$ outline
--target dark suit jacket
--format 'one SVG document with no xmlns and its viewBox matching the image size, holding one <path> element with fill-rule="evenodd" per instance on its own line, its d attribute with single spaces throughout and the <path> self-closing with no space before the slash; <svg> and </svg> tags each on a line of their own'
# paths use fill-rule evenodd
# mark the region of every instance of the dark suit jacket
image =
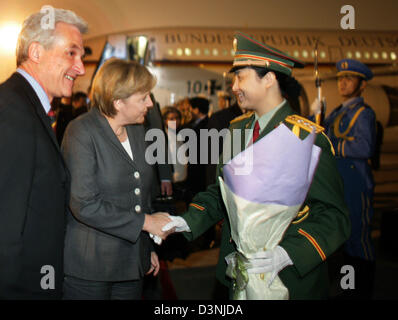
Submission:
<svg viewBox="0 0 398 320">
<path fill-rule="evenodd" d="M 151 98 L 153 102 L 154 106 L 148 110 L 148 111 L 144 125 L 146 131 L 154 129 L 162 130 L 165 136 L 167 137 L 164 127 L 159 104 L 156 101 L 152 94 Z M 165 159 L 165 163 L 154 164 L 155 170 L 157 175 L 156 177 L 157 183 L 154 182 L 152 185 L 152 193 L 153 199 L 161 195 L 161 188 L 160 190 L 161 181 L 165 180 L 172 181 L 172 165 L 167 163 L 167 159 Z M 165 149 L 166 151 L 168 147 L 168 143 L 166 138 L 165 144 L 166 142 Z"/>
<path fill-rule="evenodd" d="M 103 281 L 117 281 L 141 279 L 150 267 L 150 253 L 153 249 L 152 243 L 147 233 L 141 231 L 144 223 L 144 213 L 151 213 L 151 185 L 154 181 L 154 168 L 145 161 L 145 131 L 143 125 L 131 125 L 126 127 L 133 155 L 134 161 L 129 156 L 113 132 L 107 121 L 95 107 L 87 113 L 70 122 L 65 133 L 62 145 L 62 150 L 71 174 L 71 197 L 70 206 L 71 212 L 68 217 L 65 245 L 65 274 L 88 280 Z"/>
<path fill-rule="evenodd" d="M 68 199 L 69 178 L 54 134 L 51 128 L 49 119 L 36 94 L 28 82 L 20 74 L 16 73 L 0 86 L 0 275 L 0 299 L 44 299 L 61 298 L 63 275 L 63 254 L 65 219 L 65 211 Z M 46 282 L 46 276 L 51 278 L 52 271 L 45 271 L 46 267 L 42 270 L 43 265 L 54 267 L 54 289 L 43 289 L 40 283 L 50 285 L 52 280 Z"/>
<path fill-rule="evenodd" d="M 201 144 L 205 143 L 204 147 L 207 148 L 207 141 L 202 142 L 200 135 L 200 129 L 207 129 L 209 119 L 207 115 L 206 117 L 201 120 L 197 123 L 193 124 L 192 128 L 195 132 L 197 139 L 197 164 L 191 163 L 188 164 L 188 170 L 187 175 L 188 173 L 187 182 L 191 189 L 193 195 L 206 189 L 206 169 L 207 165 L 206 163 L 202 164 L 200 163 L 201 155 Z"/>
</svg>

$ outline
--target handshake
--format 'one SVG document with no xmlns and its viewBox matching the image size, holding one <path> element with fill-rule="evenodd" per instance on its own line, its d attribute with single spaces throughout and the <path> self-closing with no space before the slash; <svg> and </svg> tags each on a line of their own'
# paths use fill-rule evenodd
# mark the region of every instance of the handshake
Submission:
<svg viewBox="0 0 398 320">
<path fill-rule="evenodd" d="M 144 225 L 143 230 L 148 232 L 150 236 L 156 244 L 160 245 L 162 241 L 166 239 L 169 234 L 176 232 L 189 232 L 191 231 L 186 221 L 182 217 L 169 215 L 168 213 L 164 212 L 159 212 L 152 215 L 146 215 Z"/>
</svg>

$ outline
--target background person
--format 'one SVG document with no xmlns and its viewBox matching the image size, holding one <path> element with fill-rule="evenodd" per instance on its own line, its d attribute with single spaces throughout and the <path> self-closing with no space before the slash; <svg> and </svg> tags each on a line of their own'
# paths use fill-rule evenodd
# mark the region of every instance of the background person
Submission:
<svg viewBox="0 0 398 320">
<path fill-rule="evenodd" d="M 191 127 L 194 131 L 196 136 L 196 163 L 189 163 L 188 168 L 188 185 L 190 186 L 193 197 L 197 193 L 206 189 L 206 171 L 207 163 L 201 163 L 201 153 L 208 150 L 200 150 L 203 148 L 207 148 L 208 144 L 202 140 L 200 133 L 202 129 L 207 131 L 207 127 L 209 119 L 208 115 L 210 103 L 208 99 L 201 97 L 194 97 L 189 100 L 192 110 L 193 115 L 195 120 L 192 122 Z M 205 162 L 207 162 L 207 158 Z"/>
<path fill-rule="evenodd" d="M 179 100 L 175 105 L 177 109 L 181 112 L 182 117 L 181 124 L 181 128 L 191 128 L 192 124 L 195 120 L 196 119 L 192 112 L 191 104 L 190 103 L 189 98 L 186 97 L 186 98 Z"/>
<path fill-rule="evenodd" d="M 167 163 L 155 163 L 158 183 L 154 183 L 152 190 L 154 198 L 162 199 L 154 203 L 155 209 L 157 211 L 164 211 L 161 204 L 163 199 L 167 199 L 173 195 L 172 180 L 172 166 Z M 153 94 L 151 92 L 150 96 L 153 103 L 153 107 L 148 110 L 144 124 L 146 131 L 153 129 L 161 130 L 165 135 L 165 130 L 159 103 L 156 100 Z M 166 145 L 167 147 L 167 140 Z"/>
<path fill-rule="evenodd" d="M 231 98 L 228 94 L 227 92 L 223 91 L 219 91 L 217 92 L 218 104 L 218 109 L 221 110 L 228 108 L 231 106 Z"/>
<path fill-rule="evenodd" d="M 171 106 L 167 106 L 162 109 L 162 116 L 166 133 L 170 137 L 169 142 L 169 151 L 171 154 L 175 154 L 177 162 L 173 165 L 173 179 L 172 177 L 173 184 L 182 183 L 186 181 L 187 177 L 187 164 L 179 163 L 177 156 L 177 152 L 179 148 L 185 142 L 177 140 L 177 135 L 180 128 L 181 122 L 182 117 L 180 111 L 176 108 Z M 172 189 L 176 192 L 175 188 Z"/>
<path fill-rule="evenodd" d="M 343 179 L 345 199 L 350 211 L 351 229 L 351 235 L 344 247 L 344 265 L 353 265 L 355 272 L 355 290 L 346 290 L 344 295 L 346 298 L 371 299 L 374 284 L 375 262 L 375 254 L 371 236 L 371 220 L 373 216 L 373 199 L 374 183 L 370 160 L 374 156 L 376 143 L 376 117 L 372 108 L 366 104 L 361 96 L 369 80 L 373 77 L 371 70 L 364 64 L 359 61 L 351 59 L 344 59 L 337 62 L 337 85 L 338 91 L 344 102 L 339 106 L 325 119 L 324 124 L 327 134 L 335 149 L 338 169 Z M 316 100 L 312 107 L 313 111 L 320 105 Z"/>
<path fill-rule="evenodd" d="M 71 97 L 62 97 L 56 107 L 56 115 L 55 130 L 57 138 L 59 145 L 61 145 L 62 141 L 66 128 L 69 123 L 69 122 L 73 120 L 73 110 L 72 101 Z"/>
<path fill-rule="evenodd" d="M 88 107 L 87 104 L 88 98 L 87 94 L 81 91 L 77 91 L 79 92 L 74 93 L 72 97 L 71 102 L 73 109 L 72 114 L 74 119 L 81 115 L 82 114 L 88 111 Z"/>
<path fill-rule="evenodd" d="M 71 196 L 65 243 L 65 268 L 64 299 L 141 299 L 144 275 L 153 272 L 155 276 L 159 269 L 159 261 L 147 232 L 157 235 L 164 239 L 165 233 L 155 231 L 154 227 L 169 220 L 166 214 L 151 214 L 152 208 L 151 186 L 154 181 L 154 168 L 145 161 L 146 140 L 143 123 L 148 109 L 153 105 L 149 94 L 155 84 L 155 79 L 145 67 L 135 62 L 116 59 L 106 61 L 94 78 L 91 95 L 92 105 L 90 111 L 71 122 L 67 129 L 62 146 L 62 150 L 71 173 Z"/>
</svg>

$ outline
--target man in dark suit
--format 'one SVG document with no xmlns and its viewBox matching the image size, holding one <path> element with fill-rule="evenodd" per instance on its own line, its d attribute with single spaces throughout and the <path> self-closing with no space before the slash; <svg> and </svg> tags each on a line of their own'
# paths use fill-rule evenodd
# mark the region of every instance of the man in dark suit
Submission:
<svg viewBox="0 0 398 320">
<path fill-rule="evenodd" d="M 188 168 L 188 185 L 190 186 L 193 196 L 197 193 L 206 189 L 206 163 L 201 163 L 201 150 L 202 140 L 200 134 L 201 129 L 207 129 L 209 119 L 208 115 L 209 109 L 209 102 L 206 98 L 198 97 L 194 97 L 189 100 L 190 104 L 192 108 L 192 113 L 196 120 L 192 124 L 191 128 L 194 130 L 197 140 L 196 139 L 197 152 L 196 163 L 189 163 Z M 202 143 L 206 143 L 207 148 L 207 141 Z"/>
<path fill-rule="evenodd" d="M 33 14 L 25 20 L 18 40 L 17 55 L 17 70 L 7 81 L 0 85 L 0 267 L 0 299 L 60 299 L 62 294 L 65 215 L 69 193 L 69 176 L 47 113 L 51 107 L 50 103 L 54 97 L 71 96 L 74 79 L 85 73 L 82 58 L 84 51 L 81 34 L 87 31 L 87 23 L 71 11 L 51 8 L 51 10 Z"/>
<path fill-rule="evenodd" d="M 173 192 L 171 180 L 172 180 L 172 166 L 167 163 L 160 163 L 155 165 L 157 170 L 157 182 L 153 183 L 152 190 L 152 194 L 153 200 L 160 196 L 171 196 Z M 153 129 L 162 130 L 166 135 L 165 131 L 160 109 L 160 105 L 156 100 L 152 92 L 150 96 L 153 103 L 153 108 L 149 109 L 145 119 L 144 126 L 147 131 Z"/>
<path fill-rule="evenodd" d="M 85 93 L 81 91 L 74 93 L 72 97 L 72 105 L 73 109 L 72 111 L 73 119 L 74 119 L 88 111 L 87 101 L 88 97 L 86 93 Z"/>
</svg>

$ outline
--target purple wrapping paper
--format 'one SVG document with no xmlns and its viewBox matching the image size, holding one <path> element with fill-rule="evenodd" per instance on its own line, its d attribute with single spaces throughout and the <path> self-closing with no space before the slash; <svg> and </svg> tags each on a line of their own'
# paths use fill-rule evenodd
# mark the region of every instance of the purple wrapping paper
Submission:
<svg viewBox="0 0 398 320">
<path fill-rule="evenodd" d="M 270 203 L 291 206 L 300 204 L 304 201 L 313 177 L 320 155 L 321 149 L 314 144 L 316 133 L 311 133 L 303 141 L 299 138 L 283 124 L 279 126 L 257 142 L 251 145 L 227 163 L 224 167 L 224 181 L 235 194 L 247 200 L 258 203 Z M 244 166 L 247 170 L 242 172 L 242 159 L 245 159 Z"/>
</svg>

